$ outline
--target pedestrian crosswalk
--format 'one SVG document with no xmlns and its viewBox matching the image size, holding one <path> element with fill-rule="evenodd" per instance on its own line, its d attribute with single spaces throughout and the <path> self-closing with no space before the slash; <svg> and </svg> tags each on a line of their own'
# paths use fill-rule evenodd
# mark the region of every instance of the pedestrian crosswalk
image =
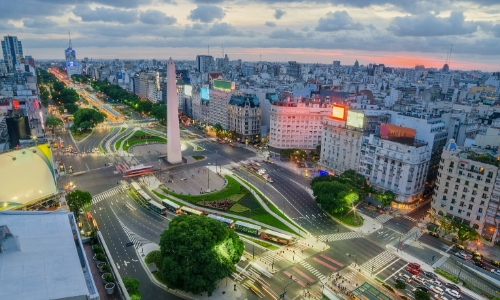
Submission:
<svg viewBox="0 0 500 300">
<path fill-rule="evenodd" d="M 119 220 L 121 219 L 118 219 L 118 221 L 125 232 L 130 241 L 134 243 L 134 248 L 137 249 L 143 245 L 150 243 L 152 243 L 150 241 L 139 236 L 134 233 Z"/>
<path fill-rule="evenodd" d="M 367 261 L 361 265 L 360 266 L 362 269 L 370 273 L 375 272 L 379 269 L 385 266 L 397 258 L 397 255 L 389 251 L 385 250 L 376 256 Z"/>
<path fill-rule="evenodd" d="M 419 221 L 415 218 L 405 215 L 404 218 L 405 218 L 414 222 L 415 222 Z"/>
<path fill-rule="evenodd" d="M 384 223 L 393 218 L 391 215 L 386 214 L 382 214 L 378 216 L 374 219 L 377 221 L 381 223 Z"/>
<path fill-rule="evenodd" d="M 121 173 L 123 173 L 130 169 L 129 165 L 125 162 L 122 161 L 122 162 L 116 164 L 115 166 L 117 171 Z"/>
<path fill-rule="evenodd" d="M 102 193 L 96 195 L 92 197 L 92 204 L 96 204 L 101 201 L 119 193 L 121 190 L 122 192 L 122 187 L 120 186 L 116 186 L 118 187 L 115 187 Z"/>
<path fill-rule="evenodd" d="M 322 241 L 323 242 L 328 242 L 335 241 L 352 239 L 356 238 L 360 238 L 362 237 L 359 233 L 355 232 L 346 232 L 344 233 L 337 233 L 325 235 L 318 236 L 318 239 Z"/>
<path fill-rule="evenodd" d="M 320 281 L 324 280 L 326 277 L 325 275 L 321 274 L 318 270 L 313 267 L 308 263 L 305 261 L 303 260 L 299 262 L 299 263 L 310 272 L 316 276 L 317 277 L 318 277 Z"/>
<path fill-rule="evenodd" d="M 411 229 L 411 230 L 406 233 L 403 239 L 404 239 L 411 236 L 411 239 L 413 239 L 417 240 L 419 238 L 423 235 L 423 233 L 422 229 L 416 226 Z"/>
<path fill-rule="evenodd" d="M 270 265 L 274 262 L 275 263 L 283 259 L 283 258 L 284 257 L 280 256 L 274 252 L 269 252 L 269 253 L 261 258 L 259 259 L 266 264 Z"/>
</svg>

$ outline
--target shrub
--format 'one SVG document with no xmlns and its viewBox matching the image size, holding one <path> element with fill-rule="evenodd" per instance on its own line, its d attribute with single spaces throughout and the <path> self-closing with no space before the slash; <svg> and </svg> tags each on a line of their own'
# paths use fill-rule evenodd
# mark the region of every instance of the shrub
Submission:
<svg viewBox="0 0 500 300">
<path fill-rule="evenodd" d="M 406 287 L 406 283 L 401 281 L 398 281 L 395 285 L 396 288 L 399 289 L 405 289 Z"/>
<path fill-rule="evenodd" d="M 382 285 L 387 289 L 391 291 L 392 292 L 394 292 L 394 290 L 390 285 L 383 283 Z"/>
<path fill-rule="evenodd" d="M 108 274 L 105 276 L 105 280 L 108 284 L 109 283 L 113 282 L 114 278 L 112 274 Z"/>
<path fill-rule="evenodd" d="M 435 273 L 439 274 L 451 281 L 455 283 L 458 283 L 459 281 L 459 279 L 453 275 L 447 272 L 440 269 L 435 269 Z"/>
<path fill-rule="evenodd" d="M 92 248 L 92 249 L 95 255 L 96 254 L 103 253 L 102 247 L 98 245 L 94 245 Z"/>
<path fill-rule="evenodd" d="M 104 261 L 106 260 L 106 256 L 102 253 L 98 253 L 97 255 L 96 253 L 96 260 L 99 261 Z"/>
<path fill-rule="evenodd" d="M 110 270 L 110 266 L 107 264 L 105 264 L 102 268 L 103 271 L 105 272 L 109 272 Z"/>
</svg>

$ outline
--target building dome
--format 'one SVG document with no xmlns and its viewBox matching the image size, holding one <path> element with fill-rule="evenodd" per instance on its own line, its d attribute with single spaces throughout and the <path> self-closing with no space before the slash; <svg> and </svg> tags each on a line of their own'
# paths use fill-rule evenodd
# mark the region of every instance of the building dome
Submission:
<svg viewBox="0 0 500 300">
<path fill-rule="evenodd" d="M 457 151 L 457 146 L 454 139 L 450 139 L 446 144 L 445 146 L 445 150 L 448 151 Z"/>
</svg>

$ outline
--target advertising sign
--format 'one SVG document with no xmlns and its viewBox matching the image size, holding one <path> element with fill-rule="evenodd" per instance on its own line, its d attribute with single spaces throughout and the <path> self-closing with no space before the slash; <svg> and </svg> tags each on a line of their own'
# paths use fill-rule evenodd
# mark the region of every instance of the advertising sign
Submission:
<svg viewBox="0 0 500 300">
<path fill-rule="evenodd" d="M 204 100 L 210 100 L 209 93 L 209 89 L 207 88 L 201 88 L 200 91 L 200 98 Z"/>
<path fill-rule="evenodd" d="M 343 121 L 346 119 L 346 109 L 344 106 L 334 105 L 332 107 L 332 118 Z"/>
<path fill-rule="evenodd" d="M 122 72 L 118 72 L 117 74 L 117 78 L 119 79 L 123 79 L 123 75 Z"/>
<path fill-rule="evenodd" d="M 406 144 L 411 144 L 414 142 L 416 134 L 416 130 L 411 128 L 404 127 L 391 124 L 381 123 L 380 128 L 380 137 L 383 139 L 394 141 Z"/>
<path fill-rule="evenodd" d="M 349 126 L 358 128 L 362 128 L 364 123 L 364 113 L 360 112 L 352 111 L 348 111 L 347 114 L 347 120 L 346 125 Z"/>
<path fill-rule="evenodd" d="M 184 85 L 184 93 L 186 96 L 190 96 L 191 98 L 192 94 L 192 86 L 190 85 Z"/>
</svg>

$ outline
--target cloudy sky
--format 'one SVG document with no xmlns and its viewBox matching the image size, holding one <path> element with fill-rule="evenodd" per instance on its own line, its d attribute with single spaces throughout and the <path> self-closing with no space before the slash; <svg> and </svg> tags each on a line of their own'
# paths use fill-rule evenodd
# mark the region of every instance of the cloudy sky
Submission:
<svg viewBox="0 0 500 300">
<path fill-rule="evenodd" d="M 0 0 L 0 33 L 14 35 L 21 39 L 26 54 L 39 58 L 64 58 L 64 49 L 68 44 L 69 29 L 78 58 L 127 58 L 164 59 L 171 56 L 175 59 L 194 59 L 197 54 L 206 54 L 210 44 L 210 54 L 221 58 L 224 49 L 231 59 L 278 61 L 296 60 L 303 62 L 330 63 L 334 60 L 340 60 L 342 64 L 352 64 L 357 58 L 361 64 L 382 63 L 392 66 L 412 66 L 423 63 L 426 67 L 442 67 L 452 44 L 451 68 L 500 71 L 500 0 L 254 0 L 31 0 Z"/>
</svg>

